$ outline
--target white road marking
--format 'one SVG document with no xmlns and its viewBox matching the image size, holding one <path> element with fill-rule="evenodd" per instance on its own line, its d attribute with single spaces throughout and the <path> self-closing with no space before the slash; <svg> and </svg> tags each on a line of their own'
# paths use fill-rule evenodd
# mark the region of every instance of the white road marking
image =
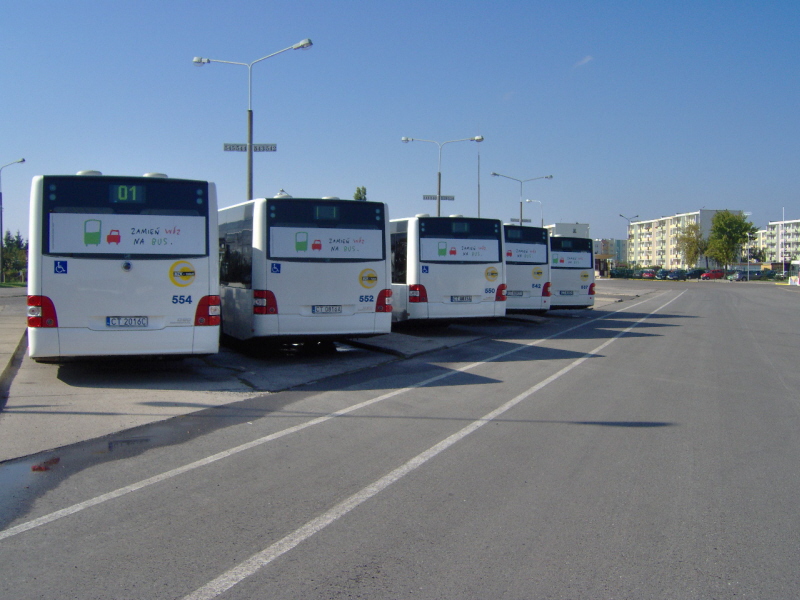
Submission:
<svg viewBox="0 0 800 600">
<path fill-rule="evenodd" d="M 686 292 L 682 293 L 643 317 L 627 328 L 560 370 L 454 434 L 448 437 L 348 498 L 265 549 L 236 566 L 187 596 L 182 600 L 212 600 L 323 529 L 382 491 L 456 443 L 517 405 L 538 391 L 570 372 L 589 358 L 595 355 L 648 318 L 673 302 Z"/>
</svg>

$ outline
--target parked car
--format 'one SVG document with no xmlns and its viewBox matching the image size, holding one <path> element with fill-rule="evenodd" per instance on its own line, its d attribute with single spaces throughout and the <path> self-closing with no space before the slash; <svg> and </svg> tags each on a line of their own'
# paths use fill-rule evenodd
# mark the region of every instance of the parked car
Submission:
<svg viewBox="0 0 800 600">
<path fill-rule="evenodd" d="M 663 269 L 659 269 L 654 277 L 659 280 L 666 280 L 669 273 L 669 270 Z"/>
<path fill-rule="evenodd" d="M 700 279 L 703 280 L 721 279 L 725 277 L 725 272 L 721 269 L 716 269 L 705 272 L 701 275 Z"/>
<path fill-rule="evenodd" d="M 703 269 L 695 268 L 696 269 L 691 269 L 686 272 L 686 278 L 689 279 L 700 279 L 702 275 L 705 271 Z"/>
<path fill-rule="evenodd" d="M 656 274 L 655 270 L 651 269 L 643 269 L 641 277 L 644 279 L 654 279 Z"/>
<path fill-rule="evenodd" d="M 634 276 L 634 272 L 632 269 L 620 268 L 615 268 L 610 271 L 611 278 L 630 278 Z"/>
<path fill-rule="evenodd" d="M 761 272 L 756 270 L 752 271 L 742 271 L 740 270 L 735 273 L 731 280 L 734 281 L 740 281 L 757 280 L 761 279 Z"/>
<path fill-rule="evenodd" d="M 667 279 L 672 280 L 687 280 L 687 271 L 680 269 L 672 269 L 667 275 Z"/>
</svg>

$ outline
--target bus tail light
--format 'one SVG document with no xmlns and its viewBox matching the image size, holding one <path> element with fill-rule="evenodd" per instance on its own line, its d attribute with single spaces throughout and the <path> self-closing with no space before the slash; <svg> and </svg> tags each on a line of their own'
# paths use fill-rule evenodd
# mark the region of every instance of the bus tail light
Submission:
<svg viewBox="0 0 800 600">
<path fill-rule="evenodd" d="M 53 302 L 49 297 L 32 295 L 27 298 L 27 326 L 36 328 L 45 327 L 58 327 L 57 314 Z"/>
<path fill-rule="evenodd" d="M 427 292 L 424 286 L 420 284 L 414 284 L 409 286 L 408 298 L 408 302 L 413 303 L 428 303 Z"/>
<path fill-rule="evenodd" d="M 254 300 L 253 313 L 257 315 L 269 315 L 278 314 L 278 307 L 276 298 L 273 292 L 266 290 L 254 290 Z"/>
<path fill-rule="evenodd" d="M 495 301 L 499 302 L 500 301 L 506 301 L 507 297 L 507 284 L 501 284 L 497 287 Z"/>
<path fill-rule="evenodd" d="M 546 282 L 543 287 L 542 290 L 542 297 L 548 297 L 552 296 L 551 287 L 551 282 Z"/>
<path fill-rule="evenodd" d="M 392 312 L 392 289 L 384 289 L 379 292 L 376 304 L 376 312 Z"/>
<path fill-rule="evenodd" d="M 595 284 L 594 282 L 590 284 L 588 294 L 591 296 L 595 295 Z"/>
<path fill-rule="evenodd" d="M 216 295 L 202 297 L 197 306 L 195 316 L 195 326 L 216 326 L 220 325 L 220 297 Z"/>
</svg>

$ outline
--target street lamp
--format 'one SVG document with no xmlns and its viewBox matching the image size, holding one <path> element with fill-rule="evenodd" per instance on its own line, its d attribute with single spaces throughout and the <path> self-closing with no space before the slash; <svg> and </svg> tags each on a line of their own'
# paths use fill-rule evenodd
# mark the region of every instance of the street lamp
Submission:
<svg viewBox="0 0 800 600">
<path fill-rule="evenodd" d="M 543 214 L 543 205 L 541 201 L 540 200 L 526 199 L 525 202 L 527 203 L 536 202 L 540 204 L 540 209 L 541 225 L 542 229 L 544 227 Z"/>
<path fill-rule="evenodd" d="M 441 159 L 442 147 L 446 144 L 455 142 L 468 141 L 480 142 L 484 141 L 484 137 L 479 135 L 474 137 L 462 139 L 446 141 L 441 143 L 431 140 L 427 140 L 404 137 L 401 138 L 402 143 L 417 141 L 427 142 L 437 144 L 439 150 L 437 184 L 437 216 L 441 216 Z"/>
<path fill-rule="evenodd" d="M 247 200 L 253 199 L 253 124 L 252 101 L 252 69 L 253 65 L 264 60 L 289 50 L 306 49 L 312 47 L 312 41 L 309 39 L 305 39 L 293 45 L 249 63 L 218 60 L 200 57 L 193 57 L 193 63 L 197 66 L 201 66 L 213 62 L 246 66 L 248 69 L 248 105 L 247 116 L 248 124 L 247 155 Z"/>
<path fill-rule="evenodd" d="M 0 282 L 4 282 L 4 273 L 2 267 L 2 253 L 4 240 L 3 219 L 2 189 L 1 180 L 0 180 Z M 5 167 L 15 164 L 25 162 L 24 157 L 11 162 L 0 167 L 0 175 Z"/>
<path fill-rule="evenodd" d="M 512 177 L 494 172 L 492 172 L 491 175 L 497 177 L 502 177 L 516 181 L 520 183 L 520 226 L 522 226 L 523 200 L 523 183 L 539 179 L 552 179 L 554 175 L 542 176 L 523 180 Z M 543 216 L 542 218 L 542 227 L 543 225 Z"/>
<path fill-rule="evenodd" d="M 627 217 L 621 214 L 619 216 L 627 220 L 628 224 L 627 236 L 629 241 L 628 248 L 628 268 L 631 268 L 630 262 L 631 264 L 630 258 L 631 252 L 630 243 L 631 231 L 630 233 L 631 225 L 631 221 L 639 216 L 637 215 L 631 217 Z"/>
</svg>

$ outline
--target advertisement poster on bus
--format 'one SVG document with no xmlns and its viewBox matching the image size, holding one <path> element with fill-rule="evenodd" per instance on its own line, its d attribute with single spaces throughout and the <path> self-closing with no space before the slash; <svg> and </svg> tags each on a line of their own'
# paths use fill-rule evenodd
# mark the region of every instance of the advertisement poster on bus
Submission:
<svg viewBox="0 0 800 600">
<path fill-rule="evenodd" d="M 510 262 L 518 262 L 530 264 L 547 264 L 547 244 L 521 244 L 510 242 L 506 242 L 505 246 L 506 260 Z"/>
<path fill-rule="evenodd" d="M 49 252 L 56 254 L 104 254 L 206 255 L 206 218 L 201 216 L 141 215 L 124 214 L 51 213 L 50 217 Z"/>
<path fill-rule="evenodd" d="M 592 255 L 588 252 L 562 252 L 553 250 L 555 251 L 551 251 L 551 264 L 553 267 L 570 268 L 582 268 L 587 269 L 593 267 L 592 262 Z"/>
<path fill-rule="evenodd" d="M 365 229 L 298 228 L 294 227 L 269 227 L 270 259 L 306 259 L 310 260 L 325 259 L 380 260 L 384 258 L 383 236 L 381 230 Z"/>
<path fill-rule="evenodd" d="M 485 262 L 500 262 L 499 240 L 485 240 L 430 238 L 420 238 L 420 261 Z"/>
</svg>

